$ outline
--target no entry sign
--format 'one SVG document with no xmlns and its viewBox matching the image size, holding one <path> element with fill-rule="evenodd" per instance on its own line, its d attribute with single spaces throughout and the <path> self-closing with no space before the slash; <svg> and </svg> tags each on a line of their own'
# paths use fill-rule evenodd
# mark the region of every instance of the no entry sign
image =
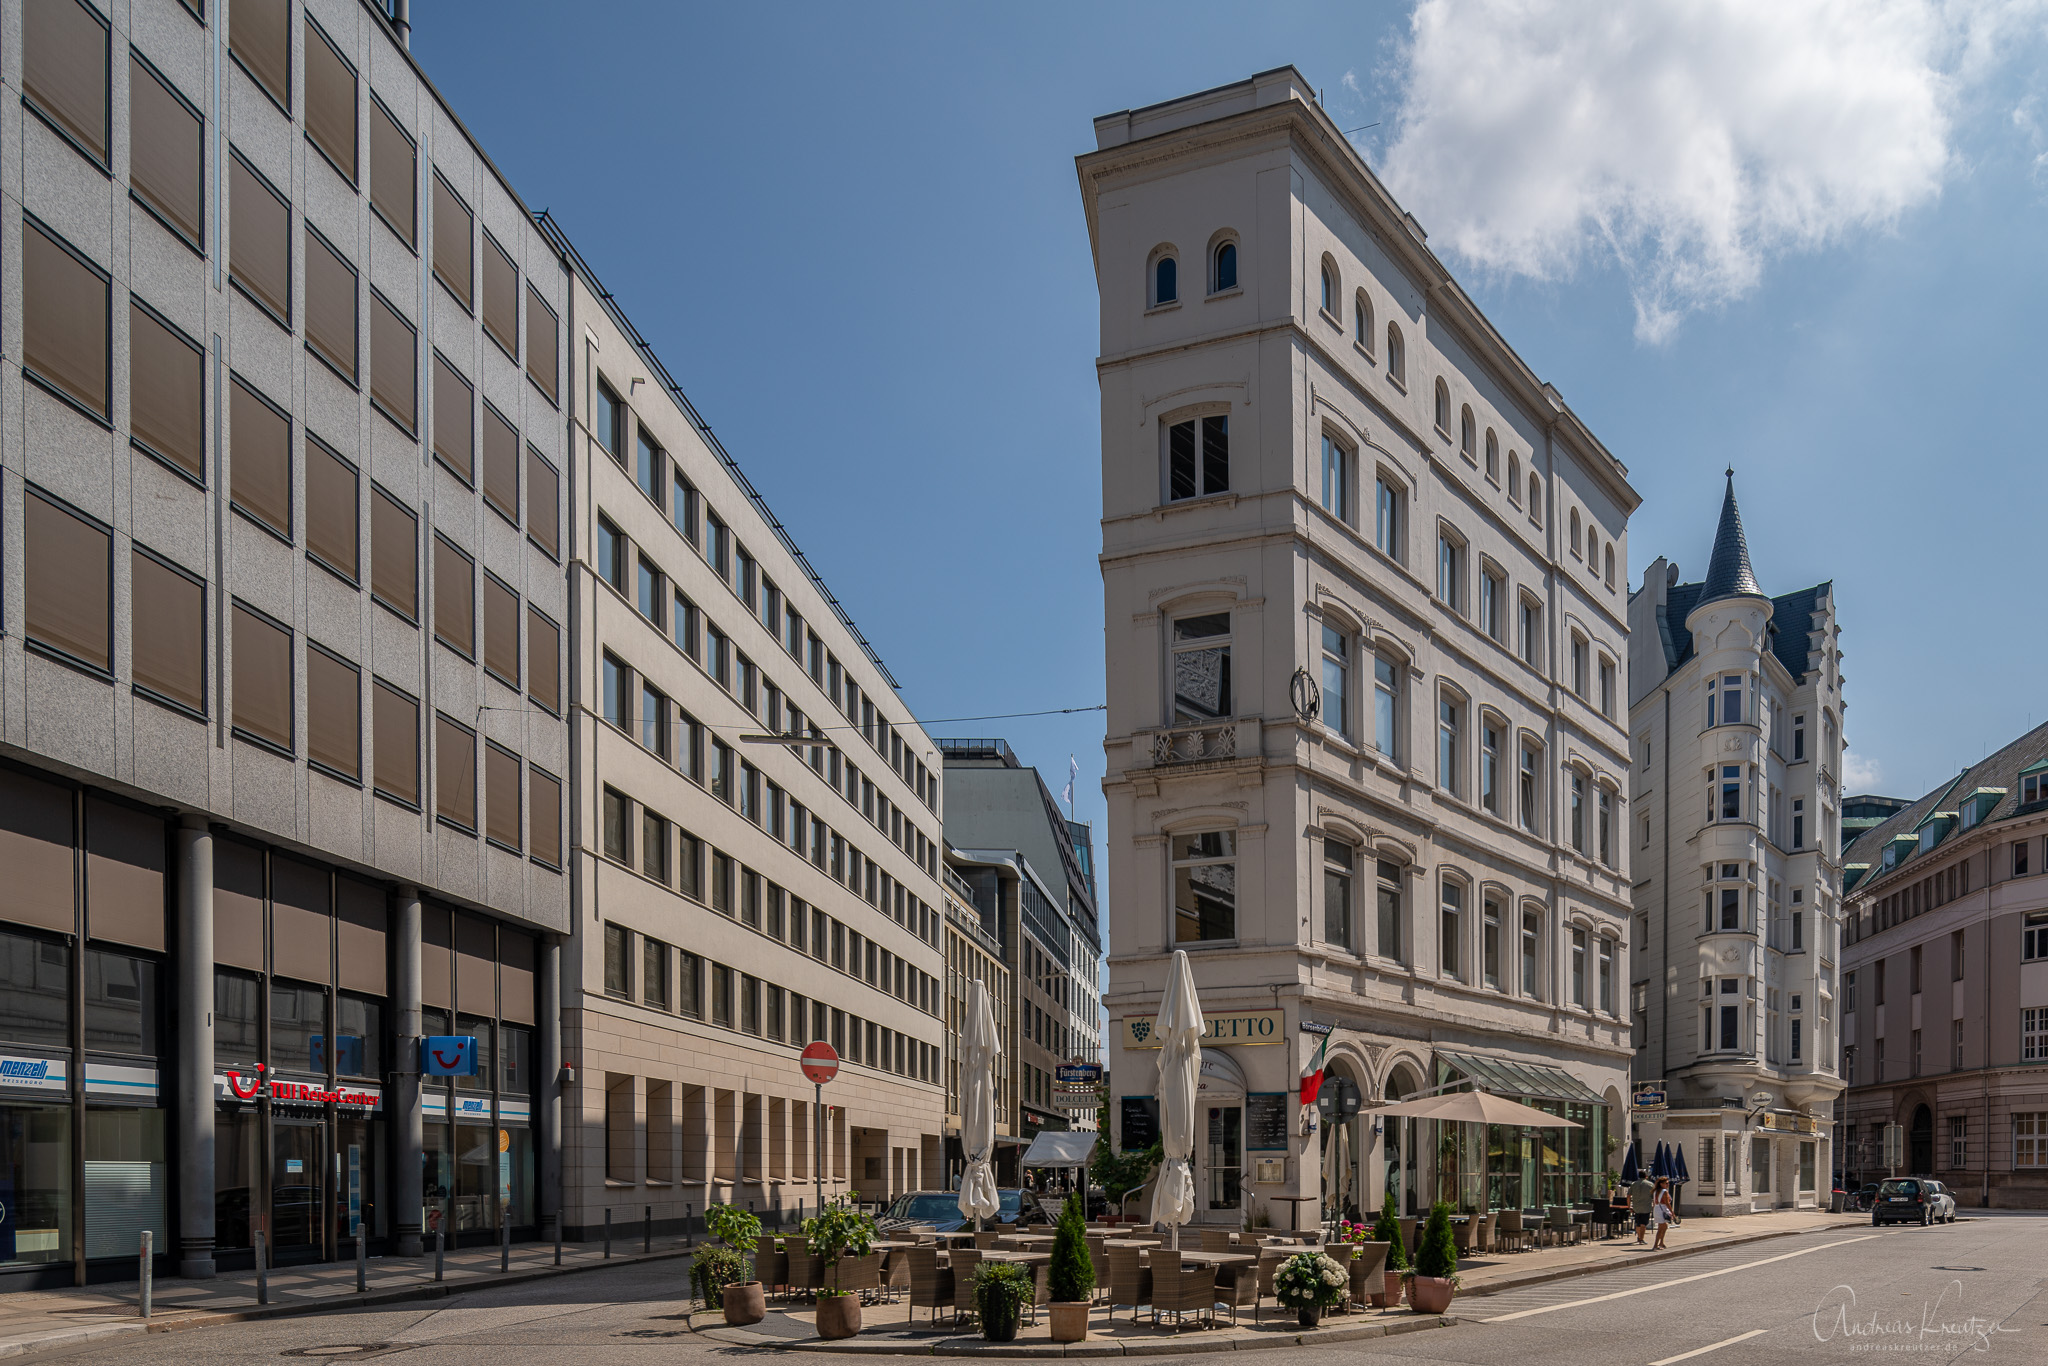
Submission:
<svg viewBox="0 0 2048 1366">
<path fill-rule="evenodd" d="M 821 1040 L 808 1044 L 800 1055 L 800 1063 L 805 1076 L 810 1080 L 820 1085 L 834 1080 L 840 1065 L 839 1056 L 830 1044 Z"/>
</svg>

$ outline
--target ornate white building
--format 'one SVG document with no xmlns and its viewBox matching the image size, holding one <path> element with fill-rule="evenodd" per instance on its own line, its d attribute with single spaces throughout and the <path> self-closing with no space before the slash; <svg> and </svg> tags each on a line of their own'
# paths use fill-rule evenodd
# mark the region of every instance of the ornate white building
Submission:
<svg viewBox="0 0 2048 1366">
<path fill-rule="evenodd" d="M 1619 462 L 1492 329 L 1290 66 L 1219 89 L 1095 121 L 1099 147 L 1077 163 L 1100 290 L 1107 720 L 1110 1125 L 1123 1148 L 1144 1147 L 1156 1118 L 1154 1017 L 1173 949 L 1187 950 L 1209 1026 L 1195 1156 L 1200 1220 L 1312 1223 L 1317 1206 L 1370 1210 L 1390 1184 L 1403 1207 L 1537 1203 L 1600 1185 L 1627 1088 L 1625 722 L 1618 667 L 1625 656 L 1626 522 L 1639 500 Z M 1306 1131 L 1293 1094 L 1304 1060 L 1327 1036 L 1334 1096 L 1368 1101 L 1470 1080 L 1580 1122 L 1543 1143 L 1530 1131 L 1351 1119 Z"/>
<path fill-rule="evenodd" d="M 1684 1207 L 1719 1214 L 1814 1204 L 1829 1189 L 1832 1103 L 1843 1087 L 1834 1066 L 1841 873 L 1838 832 L 1843 685 L 1831 583 L 1772 598 L 1753 576 L 1731 472 L 1705 581 L 1681 584 L 1678 566 L 1657 558 L 1630 599 L 1630 707 L 1634 752 L 1631 799 L 1636 925 L 1631 994 L 1638 1088 L 1663 1091 L 1668 1109 L 1640 1095 L 1635 1118 L 1646 1156 L 1660 1139 L 1683 1147 L 1689 1176 Z"/>
</svg>

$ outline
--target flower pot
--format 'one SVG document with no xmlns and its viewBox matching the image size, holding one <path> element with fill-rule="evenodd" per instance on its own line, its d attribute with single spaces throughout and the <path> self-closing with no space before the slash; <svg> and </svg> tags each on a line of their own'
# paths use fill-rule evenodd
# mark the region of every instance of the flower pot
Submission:
<svg viewBox="0 0 2048 1366">
<path fill-rule="evenodd" d="M 1368 1302 L 1373 1309 L 1384 1309 L 1388 1307 L 1388 1293 L 1383 1292 L 1368 1292 Z M 1398 1289 L 1395 1294 L 1398 1299 Z"/>
<path fill-rule="evenodd" d="M 862 1324 L 861 1302 L 858 1294 L 820 1294 L 817 1299 L 816 1319 L 819 1336 L 828 1339 L 850 1338 L 860 1332 Z"/>
<path fill-rule="evenodd" d="M 1455 1283 L 1448 1278 L 1418 1276 L 1412 1278 L 1409 1294 L 1411 1306 L 1415 1313 L 1430 1314 L 1441 1314 L 1449 1308 L 1455 1292 Z"/>
<path fill-rule="evenodd" d="M 1322 1311 L 1319 1306 L 1299 1306 L 1296 1311 L 1298 1325 L 1305 1329 L 1312 1329 L 1318 1327 Z"/>
<path fill-rule="evenodd" d="M 1010 1342 L 1015 1340 L 1019 1327 L 1020 1316 L 1014 1309 L 1006 1313 L 1000 1306 L 991 1306 L 990 1310 L 984 1310 L 981 1314 L 984 1340 L 991 1342 Z"/>
<path fill-rule="evenodd" d="M 1053 1302 L 1049 1305 L 1051 1339 L 1057 1342 L 1076 1342 L 1087 1338 L 1090 1304 L 1086 1301 L 1072 1302 Z"/>
<path fill-rule="evenodd" d="M 729 1326 L 744 1326 L 760 1322 L 765 1316 L 765 1296 L 762 1282 L 755 1280 L 729 1284 L 722 1289 L 724 1320 Z"/>
</svg>

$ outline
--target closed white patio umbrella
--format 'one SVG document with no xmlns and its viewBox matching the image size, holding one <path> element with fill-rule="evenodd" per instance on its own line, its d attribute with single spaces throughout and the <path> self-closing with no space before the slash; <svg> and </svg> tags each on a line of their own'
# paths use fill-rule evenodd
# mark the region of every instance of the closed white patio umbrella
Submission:
<svg viewBox="0 0 2048 1366">
<path fill-rule="evenodd" d="M 1196 1200 L 1190 1160 L 1195 1142 L 1195 1104 L 1200 1080 L 1201 1043 L 1205 1027 L 1186 952 L 1176 949 L 1154 1031 L 1161 1041 L 1158 1089 L 1161 1110 L 1163 1162 L 1154 1186 L 1152 1221 L 1172 1227 L 1172 1247 L 1177 1249 L 1179 1226 L 1193 1218 Z"/>
<path fill-rule="evenodd" d="M 995 1061 L 1000 1052 L 1000 1041 L 985 983 L 976 978 L 972 984 L 970 1003 L 962 1041 L 962 1145 L 967 1157 L 957 1201 L 962 1215 L 979 1229 L 981 1220 L 998 1214 L 1001 1205 L 991 1164 L 995 1135 Z"/>
</svg>

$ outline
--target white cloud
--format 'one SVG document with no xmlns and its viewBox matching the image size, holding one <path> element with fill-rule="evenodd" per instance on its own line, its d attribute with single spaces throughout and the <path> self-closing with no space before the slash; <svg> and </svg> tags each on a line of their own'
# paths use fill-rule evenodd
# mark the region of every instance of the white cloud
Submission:
<svg viewBox="0 0 2048 1366">
<path fill-rule="evenodd" d="M 1844 749 L 1842 789 L 1845 794 L 1876 792 L 1881 790 L 1882 775 L 1880 767 L 1875 760 L 1866 760 L 1852 749 Z"/>
<path fill-rule="evenodd" d="M 1443 247 L 1473 266 L 1546 280 L 1565 279 L 1590 258 L 1613 258 L 1629 279 L 1640 340 L 1662 342 L 1688 312 L 1738 299 L 1757 287 L 1767 261 L 1781 254 L 1824 247 L 1858 231 L 1886 228 L 1906 211 L 1937 199 L 1951 167 L 1960 92 L 2008 57 L 2017 35 L 2036 29 L 2042 0 L 1701 0 L 1697 3 L 1592 4 L 1561 0 L 1420 0 L 1392 61 L 1396 114 L 1384 158 L 1385 180 Z"/>
</svg>

